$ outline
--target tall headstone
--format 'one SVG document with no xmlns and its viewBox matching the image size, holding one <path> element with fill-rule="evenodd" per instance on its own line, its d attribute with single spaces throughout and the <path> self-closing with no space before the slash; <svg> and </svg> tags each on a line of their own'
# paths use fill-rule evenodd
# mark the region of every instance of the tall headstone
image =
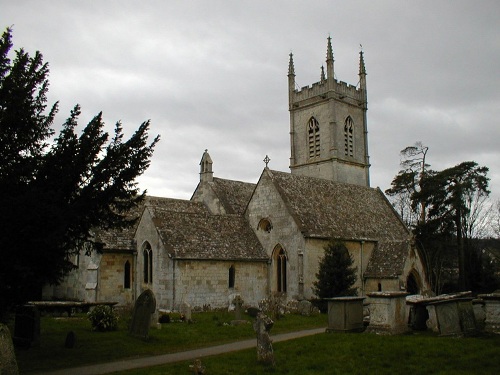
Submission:
<svg viewBox="0 0 500 375">
<path fill-rule="evenodd" d="M 0 375 L 18 375 L 19 373 L 16 359 L 12 340 L 8 327 L 0 323 Z"/>
<path fill-rule="evenodd" d="M 148 289 L 143 292 L 138 298 L 135 303 L 133 311 L 132 321 L 130 326 L 129 333 L 134 336 L 142 338 L 147 339 L 149 335 L 149 330 L 152 320 L 152 316 L 156 310 L 156 300 L 154 295 L 152 291 Z"/>
<path fill-rule="evenodd" d="M 28 348 L 32 346 L 37 348 L 40 344 L 40 314 L 38 308 L 33 305 L 23 305 L 16 308 L 14 335 L 14 341 L 17 347 L 21 347 Z"/>
<path fill-rule="evenodd" d="M 271 337 L 270 339 L 269 333 L 274 324 L 273 320 L 263 313 L 259 312 L 255 321 L 254 322 L 253 327 L 257 335 L 257 358 L 259 362 L 269 365 L 274 366 L 275 362 Z"/>
</svg>

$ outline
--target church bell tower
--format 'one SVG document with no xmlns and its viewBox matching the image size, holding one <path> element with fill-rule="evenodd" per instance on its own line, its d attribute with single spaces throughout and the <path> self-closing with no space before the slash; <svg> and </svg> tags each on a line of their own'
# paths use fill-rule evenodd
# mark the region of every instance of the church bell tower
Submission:
<svg viewBox="0 0 500 375">
<path fill-rule="evenodd" d="M 367 105 L 366 74 L 363 51 L 359 54 L 359 83 L 355 86 L 336 80 L 334 72 L 334 60 L 330 36 L 327 43 L 326 66 L 326 74 L 322 66 L 320 81 L 297 90 L 295 80 L 295 71 L 292 52 L 290 54 L 288 76 L 290 124 L 290 144 L 291 148 L 290 167 L 292 174 L 323 178 L 335 181 L 366 186 L 370 186 L 369 175 L 369 164 L 367 130 Z"/>
</svg>

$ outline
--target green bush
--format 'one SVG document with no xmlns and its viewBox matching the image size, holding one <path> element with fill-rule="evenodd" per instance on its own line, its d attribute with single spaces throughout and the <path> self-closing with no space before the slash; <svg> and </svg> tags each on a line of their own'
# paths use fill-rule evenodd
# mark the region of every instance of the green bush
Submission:
<svg viewBox="0 0 500 375">
<path fill-rule="evenodd" d="M 117 329 L 118 325 L 118 318 L 114 312 L 112 307 L 104 305 L 98 305 L 87 314 L 88 318 L 92 325 L 92 330 L 104 332 L 105 331 L 112 331 Z"/>
</svg>

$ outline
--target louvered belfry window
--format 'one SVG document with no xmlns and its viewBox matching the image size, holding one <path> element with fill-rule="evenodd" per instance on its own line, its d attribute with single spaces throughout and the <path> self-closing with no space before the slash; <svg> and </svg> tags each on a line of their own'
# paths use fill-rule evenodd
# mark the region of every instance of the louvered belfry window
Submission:
<svg viewBox="0 0 500 375">
<path fill-rule="evenodd" d="M 319 123 L 315 117 L 311 117 L 308 124 L 308 136 L 309 156 L 310 158 L 319 157 L 320 155 L 320 130 Z"/>
</svg>

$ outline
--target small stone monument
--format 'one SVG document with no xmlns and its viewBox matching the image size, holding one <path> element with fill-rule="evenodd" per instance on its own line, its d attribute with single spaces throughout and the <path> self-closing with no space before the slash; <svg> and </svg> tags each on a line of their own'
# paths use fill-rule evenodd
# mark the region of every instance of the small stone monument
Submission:
<svg viewBox="0 0 500 375">
<path fill-rule="evenodd" d="M 310 301 L 305 300 L 301 300 L 298 304 L 298 305 L 297 309 L 299 314 L 303 316 L 310 316 L 312 311 L 312 305 Z"/>
<path fill-rule="evenodd" d="M 0 375 L 18 375 L 19 373 L 13 344 L 10 332 L 6 326 L 0 323 Z"/>
<path fill-rule="evenodd" d="M 234 306 L 235 319 L 231 321 L 231 325 L 237 325 L 246 324 L 249 322 L 246 320 L 242 319 L 243 305 L 244 302 L 240 295 L 236 295 L 236 296 L 232 302 Z"/>
<path fill-rule="evenodd" d="M 189 365 L 189 368 L 191 372 L 195 375 L 201 375 L 205 374 L 205 366 L 202 365 L 201 360 L 202 359 L 196 359 L 192 365 Z"/>
<path fill-rule="evenodd" d="M 274 324 L 273 320 L 263 313 L 259 312 L 255 321 L 253 327 L 257 335 L 257 360 L 262 363 L 268 365 L 275 366 L 275 362 L 271 337 L 270 339 L 269 333 Z"/>
<path fill-rule="evenodd" d="M 154 314 L 156 310 L 156 300 L 154 295 L 152 291 L 148 289 L 143 292 L 138 298 L 135 303 L 133 311 L 132 321 L 130 326 L 129 333 L 133 336 L 142 338 L 147 339 L 149 335 L 149 329 L 151 324 L 152 318 L 152 314 Z"/>
<path fill-rule="evenodd" d="M 33 305 L 23 305 L 16 308 L 14 335 L 14 342 L 16 346 L 25 348 L 34 347 L 38 347 L 40 344 L 40 314 L 38 308 Z"/>
<path fill-rule="evenodd" d="M 182 302 L 179 306 L 179 313 L 184 317 L 184 321 L 190 323 L 188 322 L 192 322 L 192 311 L 191 306 L 190 304 L 186 302 Z"/>
<path fill-rule="evenodd" d="M 66 334 L 65 344 L 65 348 L 70 349 L 74 348 L 76 341 L 76 334 L 73 332 L 75 331 L 69 331 L 67 335 Z"/>
</svg>

